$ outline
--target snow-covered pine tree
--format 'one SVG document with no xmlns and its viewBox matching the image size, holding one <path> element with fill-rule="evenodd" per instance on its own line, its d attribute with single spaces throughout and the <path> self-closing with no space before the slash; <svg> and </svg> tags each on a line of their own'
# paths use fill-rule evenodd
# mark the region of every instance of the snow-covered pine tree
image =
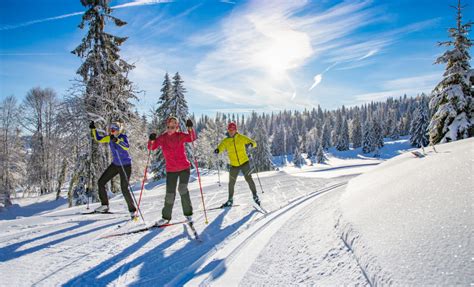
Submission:
<svg viewBox="0 0 474 287">
<path fill-rule="evenodd" d="M 293 154 L 293 164 L 298 167 L 301 167 L 302 165 L 302 155 L 298 147 L 296 147 Z"/>
<path fill-rule="evenodd" d="M 109 0 L 81 0 L 82 5 L 87 9 L 78 28 L 83 29 L 88 25 L 88 30 L 80 45 L 71 52 L 84 60 L 77 71 L 83 85 L 83 102 L 86 119 L 95 121 L 98 128 L 106 128 L 111 121 L 118 121 L 124 123 L 130 123 L 135 115 L 132 110 L 131 100 L 137 99 L 133 84 L 128 78 L 128 74 L 135 67 L 122 59 L 119 54 L 121 46 L 128 38 L 111 35 L 103 30 L 107 24 L 112 23 L 119 28 L 127 23 L 115 17 L 111 16 L 112 10 L 109 6 Z M 108 164 L 109 151 L 107 146 L 98 144 L 90 137 L 89 147 L 86 152 L 89 158 L 89 162 L 86 185 L 91 191 L 94 199 L 97 198 L 97 183 L 98 177 Z M 82 123 L 86 126 L 90 123 L 86 120 Z M 76 175 L 71 178 L 80 178 Z"/>
<path fill-rule="evenodd" d="M 336 147 L 337 150 L 342 151 L 349 150 L 349 131 L 348 124 L 346 119 L 344 119 L 342 123 L 340 133 L 338 136 Z"/>
<path fill-rule="evenodd" d="M 320 144 L 319 141 L 317 128 L 315 127 L 314 127 L 310 129 L 306 138 L 305 147 L 306 152 L 308 153 L 308 157 L 310 158 L 315 157 Z"/>
<path fill-rule="evenodd" d="M 324 149 L 329 149 L 327 148 L 331 147 L 331 129 L 329 120 L 326 119 L 323 125 L 323 128 L 321 138 L 321 145 L 322 145 Z"/>
<path fill-rule="evenodd" d="M 360 117 L 358 113 L 356 113 L 356 114 L 353 121 L 352 120 L 351 131 L 351 139 L 353 144 L 353 148 L 357 148 L 361 147 L 362 143 L 362 128 L 361 126 Z"/>
<path fill-rule="evenodd" d="M 275 132 L 272 138 L 271 145 L 271 150 L 273 155 L 278 156 L 284 155 L 285 151 L 285 129 L 280 123 L 277 128 L 276 127 Z"/>
<path fill-rule="evenodd" d="M 434 144 L 453 141 L 474 136 L 473 118 L 474 110 L 474 94 L 471 89 L 472 83 L 470 79 L 471 74 L 469 49 L 472 45 L 472 41 L 468 36 L 473 22 L 462 23 L 462 10 L 461 1 L 459 0 L 456 8 L 457 12 L 456 17 L 456 26 L 448 30 L 452 40 L 438 43 L 441 46 L 453 47 L 448 50 L 436 60 L 435 64 L 446 64 L 446 70 L 440 83 L 436 86 L 432 92 L 432 98 L 430 102 L 430 107 L 434 112 L 429 125 L 429 133 L 430 143 Z"/>
<path fill-rule="evenodd" d="M 384 145 L 383 129 L 380 117 L 376 117 L 378 118 L 373 118 L 372 122 L 373 132 L 374 147 L 375 149 L 379 149 L 383 147 Z"/>
<path fill-rule="evenodd" d="M 151 130 L 159 135 L 166 131 L 166 121 L 169 116 L 175 111 L 172 106 L 174 104 L 171 100 L 173 96 L 173 86 L 168 73 L 166 73 L 163 81 L 161 90 L 161 94 L 157 103 L 157 107 L 153 115 L 153 120 Z M 151 171 L 153 172 L 155 181 L 156 180 L 166 177 L 165 164 L 165 160 L 161 149 L 158 149 L 153 156 L 153 160 L 151 162 Z"/>
<path fill-rule="evenodd" d="M 365 154 L 372 152 L 374 150 L 375 142 L 374 144 L 375 139 L 374 139 L 372 130 L 373 128 L 372 121 L 367 119 L 363 126 L 362 131 L 363 129 L 362 146 L 362 152 Z"/>
<path fill-rule="evenodd" d="M 343 120 L 340 110 L 337 110 L 336 113 L 336 118 L 335 123 L 333 127 L 333 129 L 331 133 L 331 142 L 332 146 L 336 146 L 337 147 L 342 130 Z"/>
<path fill-rule="evenodd" d="M 172 87 L 172 93 L 171 97 L 165 105 L 171 108 L 171 113 L 179 119 L 180 128 L 181 132 L 186 130 L 185 124 L 187 119 L 189 118 L 189 114 L 187 102 L 185 96 L 186 90 L 183 85 L 184 82 L 178 72 L 173 76 Z"/>
<path fill-rule="evenodd" d="M 252 166 L 255 167 L 257 172 L 268 171 L 274 169 L 274 165 L 272 161 L 272 157 L 269 140 L 268 134 L 264 124 L 264 120 L 261 116 L 257 120 L 256 128 L 254 130 L 253 134 L 253 138 L 257 143 L 257 148 L 251 150 L 252 158 L 253 159 Z"/>
<path fill-rule="evenodd" d="M 390 126 L 386 128 L 388 128 L 390 132 L 389 133 L 389 137 L 393 140 L 398 140 L 400 136 L 400 135 L 397 118 L 395 109 L 394 111 L 393 109 L 389 114 L 390 114 Z"/>
<path fill-rule="evenodd" d="M 421 103 L 416 110 L 411 124 L 410 133 L 410 141 L 412 146 L 419 147 L 424 147 L 428 145 L 429 141 L 427 129 L 429 121 L 427 114 L 427 111 Z"/>
<path fill-rule="evenodd" d="M 322 164 L 326 162 L 327 161 L 327 157 L 325 155 L 324 150 L 321 144 L 318 149 L 316 157 L 317 159 L 317 163 Z"/>
</svg>

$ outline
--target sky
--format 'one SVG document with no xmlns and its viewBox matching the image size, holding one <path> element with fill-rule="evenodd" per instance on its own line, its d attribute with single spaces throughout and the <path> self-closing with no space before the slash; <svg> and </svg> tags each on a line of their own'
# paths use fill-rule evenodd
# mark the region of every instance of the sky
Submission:
<svg viewBox="0 0 474 287">
<path fill-rule="evenodd" d="M 180 73 L 183 77 L 190 112 L 196 114 L 265 112 L 275 112 L 285 109 L 311 109 L 319 104 L 324 109 L 335 109 L 343 105 L 351 106 L 405 95 L 414 96 L 422 92 L 429 93 L 441 79 L 444 67 L 432 63 L 446 48 L 436 46 L 438 42 L 448 40 L 447 29 L 455 24 L 455 10 L 448 6 L 457 4 L 457 0 L 340 1 L 268 0 L 246 1 L 234 0 L 210 1 L 178 0 L 174 1 L 146 0 L 113 0 L 109 3 L 114 9 L 112 15 L 126 21 L 127 25 L 120 28 L 106 25 L 107 32 L 130 38 L 122 45 L 121 56 L 136 67 L 129 76 L 138 89 L 143 91 L 135 105 L 139 113 L 149 113 L 156 105 L 165 73 Z M 79 0 L 1 0 L 0 5 L 0 94 L 2 98 L 13 95 L 21 102 L 30 89 L 36 86 L 53 88 L 60 97 L 66 96 L 82 60 L 70 52 L 78 45 L 86 32 L 78 28 L 84 8 Z M 472 19 L 474 9 L 466 9 L 464 17 L 467 21 Z M 472 0 L 464 2 L 473 6 Z"/>
</svg>

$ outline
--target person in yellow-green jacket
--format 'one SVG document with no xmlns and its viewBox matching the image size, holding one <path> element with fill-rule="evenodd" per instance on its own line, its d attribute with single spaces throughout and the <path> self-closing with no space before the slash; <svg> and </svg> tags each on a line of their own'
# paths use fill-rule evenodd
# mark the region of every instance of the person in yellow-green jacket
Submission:
<svg viewBox="0 0 474 287">
<path fill-rule="evenodd" d="M 130 146 L 129 145 L 127 136 L 123 132 L 122 125 L 117 122 L 111 123 L 109 127 L 109 135 L 100 135 L 97 131 L 94 122 L 91 122 L 89 126 L 93 139 L 100 143 L 108 143 L 111 150 L 113 161 L 102 174 L 98 181 L 99 198 L 101 202 L 101 206 L 94 210 L 98 213 L 107 213 L 109 210 L 109 203 L 105 185 L 112 179 L 112 178 L 119 174 L 120 176 L 121 191 L 126 202 L 132 219 L 134 219 L 136 215 L 136 208 L 130 193 L 129 186 L 129 181 L 132 171 L 132 161 L 128 151 Z"/>
<path fill-rule="evenodd" d="M 221 152 L 227 151 L 230 162 L 229 181 L 228 189 L 229 193 L 228 200 L 220 207 L 231 207 L 233 204 L 234 189 L 237 177 L 241 170 L 250 188 L 253 195 L 253 198 L 256 204 L 260 205 L 260 201 L 257 192 L 256 186 L 251 175 L 252 170 L 250 166 L 249 159 L 246 151 L 246 147 L 249 146 L 256 148 L 257 144 L 255 141 L 244 135 L 238 133 L 236 124 L 232 122 L 228 124 L 228 137 L 222 140 L 213 153 L 218 154 Z"/>
</svg>

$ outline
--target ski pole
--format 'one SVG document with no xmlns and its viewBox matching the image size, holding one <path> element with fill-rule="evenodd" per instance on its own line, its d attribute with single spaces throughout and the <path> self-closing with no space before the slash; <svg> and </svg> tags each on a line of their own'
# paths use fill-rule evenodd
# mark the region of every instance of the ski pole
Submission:
<svg viewBox="0 0 474 287">
<path fill-rule="evenodd" d="M 218 154 L 216 154 L 217 160 L 218 176 L 218 186 L 221 187 L 220 172 L 220 163 Z"/>
<path fill-rule="evenodd" d="M 264 192 L 260 179 L 258 174 L 258 170 L 255 164 L 255 162 L 251 153 L 250 152 L 250 156 L 252 161 L 253 167 L 254 165 L 255 173 L 256 173 L 259 184 L 262 191 L 262 195 Z"/>
<path fill-rule="evenodd" d="M 129 180 L 127 176 L 126 172 L 124 168 L 121 160 L 117 150 L 115 149 L 117 148 L 113 148 L 115 152 L 118 159 L 119 159 L 120 165 L 125 176 L 127 180 L 127 184 L 130 192 L 134 201 L 134 202 L 137 206 L 137 201 L 133 192 L 130 186 Z M 142 213 L 138 206 L 137 209 L 144 223 L 146 223 Z"/>
<path fill-rule="evenodd" d="M 197 173 L 201 196 L 203 207 L 205 218 L 205 224 L 208 224 L 208 220 L 203 193 L 202 186 L 201 182 L 199 169 L 197 160 L 195 154 L 195 148 L 193 136 L 192 129 L 187 131 L 190 133 L 192 142 L 192 152 Z"/>
<path fill-rule="evenodd" d="M 138 211 L 138 210 L 140 206 L 142 195 L 144 188 L 144 184 L 146 180 L 148 166 L 149 164 L 151 154 L 151 150 L 150 148 L 148 155 L 147 162 L 145 167 L 144 176 L 142 182 L 140 194 L 137 206 L 137 210 L 135 214 L 137 215 Z"/>
</svg>

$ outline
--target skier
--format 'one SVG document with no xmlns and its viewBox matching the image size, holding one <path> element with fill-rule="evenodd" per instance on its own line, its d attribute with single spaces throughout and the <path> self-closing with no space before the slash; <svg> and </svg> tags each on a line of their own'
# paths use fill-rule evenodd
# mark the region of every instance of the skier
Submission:
<svg viewBox="0 0 474 287">
<path fill-rule="evenodd" d="M 192 224 L 193 209 L 188 188 L 188 184 L 190 175 L 190 168 L 191 164 L 187 158 L 185 151 L 185 143 L 196 141 L 196 134 L 193 128 L 193 122 L 189 119 L 185 122 L 188 129 L 188 133 L 179 132 L 179 120 L 175 117 L 171 116 L 166 120 L 167 131 L 157 137 L 156 133 L 151 133 L 149 136 L 148 149 L 155 150 L 160 147 L 164 155 L 166 166 L 166 193 L 164 207 L 162 210 L 162 217 L 155 225 L 162 225 L 170 223 L 177 188 L 181 198 L 183 213 L 188 223 Z"/>
<path fill-rule="evenodd" d="M 214 152 L 215 154 L 219 154 L 220 152 L 227 151 L 230 162 L 229 181 L 228 189 L 229 193 L 227 202 L 223 203 L 221 207 L 231 207 L 233 204 L 234 187 L 240 171 L 242 172 L 252 192 L 254 201 L 258 205 L 260 205 L 260 201 L 257 193 L 256 186 L 252 178 L 250 165 L 248 156 L 246 151 L 246 147 L 249 146 L 256 148 L 257 144 L 255 141 L 237 132 L 237 126 L 234 122 L 228 123 L 228 136 L 222 140 Z"/>
<path fill-rule="evenodd" d="M 121 189 L 123 196 L 125 199 L 132 219 L 135 219 L 136 208 L 130 193 L 129 186 L 129 181 L 132 169 L 131 162 L 131 158 L 128 151 L 129 149 L 128 137 L 123 132 L 122 126 L 120 123 L 116 122 L 111 123 L 109 127 L 109 135 L 102 136 L 97 132 L 94 121 L 92 121 L 89 127 L 91 130 L 92 137 L 99 143 L 108 143 L 112 153 L 113 161 L 102 174 L 98 181 L 99 197 L 102 205 L 94 211 L 98 213 L 107 213 L 109 210 L 109 204 L 105 184 L 118 174 L 120 175 Z"/>
</svg>

